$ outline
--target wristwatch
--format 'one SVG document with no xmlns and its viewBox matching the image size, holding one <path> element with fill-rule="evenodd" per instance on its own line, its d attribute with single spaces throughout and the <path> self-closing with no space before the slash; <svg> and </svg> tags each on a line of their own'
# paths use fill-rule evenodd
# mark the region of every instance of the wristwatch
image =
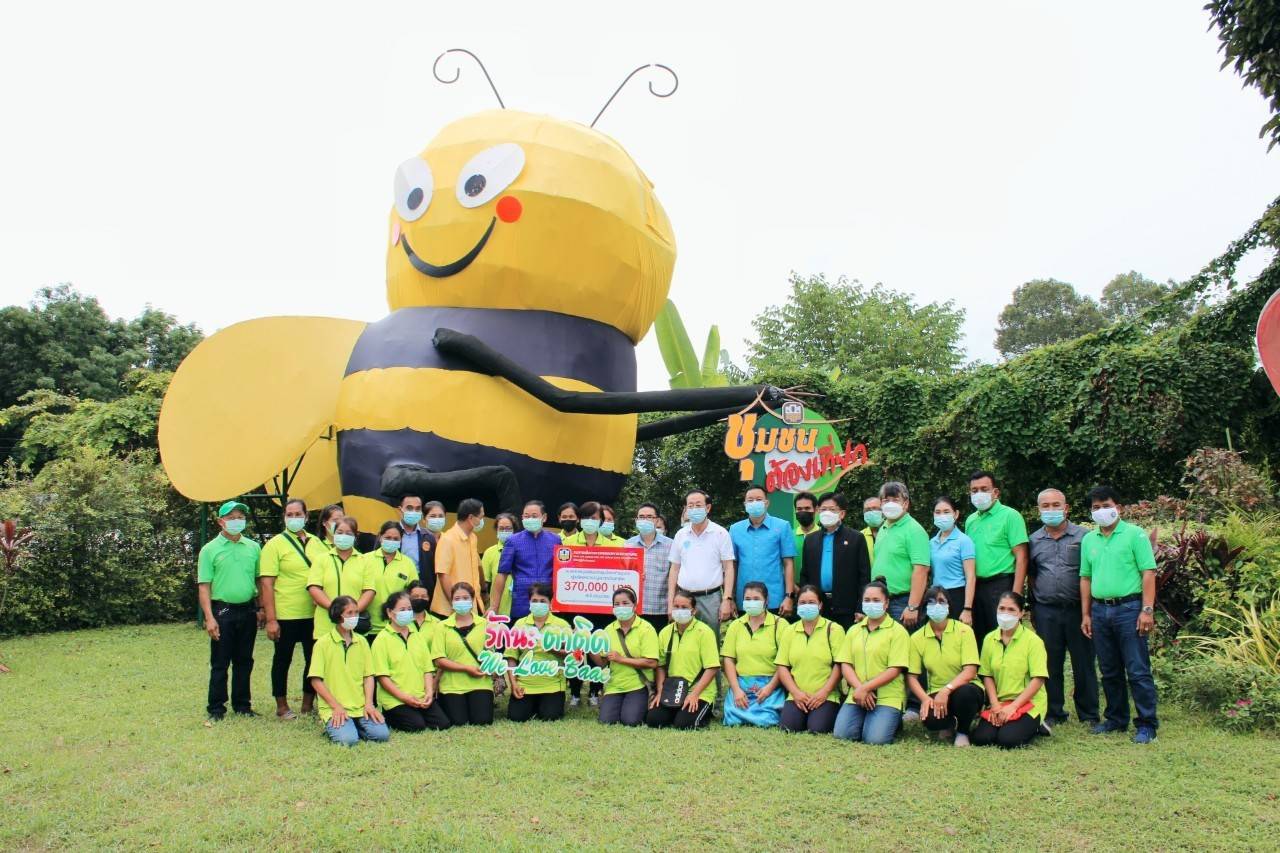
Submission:
<svg viewBox="0 0 1280 853">
<path fill-rule="evenodd" d="M 964 606 L 961 611 L 971 611 L 973 610 L 972 606 Z"/>
<path fill-rule="evenodd" d="M 920 608 L 919 605 L 908 604 L 905 609 L 906 611 L 913 612 L 918 612 Z"/>
<path fill-rule="evenodd" d="M 1148 615 L 1152 615 L 1154 612 L 1153 606 L 1142 606 L 1141 612 Z"/>
</svg>

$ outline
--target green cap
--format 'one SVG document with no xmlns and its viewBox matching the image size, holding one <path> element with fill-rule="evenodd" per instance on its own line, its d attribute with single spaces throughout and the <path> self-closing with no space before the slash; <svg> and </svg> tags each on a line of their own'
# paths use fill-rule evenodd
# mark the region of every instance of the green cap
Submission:
<svg viewBox="0 0 1280 853">
<path fill-rule="evenodd" d="M 221 505 L 217 512 L 217 518 L 223 518 L 232 511 L 237 509 L 248 515 L 249 509 L 245 504 L 234 500 L 230 500 Z"/>
</svg>

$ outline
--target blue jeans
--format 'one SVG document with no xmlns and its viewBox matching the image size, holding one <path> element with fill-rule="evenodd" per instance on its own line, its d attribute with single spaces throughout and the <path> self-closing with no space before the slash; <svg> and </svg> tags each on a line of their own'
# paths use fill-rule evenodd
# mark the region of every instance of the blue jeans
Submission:
<svg viewBox="0 0 1280 853">
<path fill-rule="evenodd" d="M 899 709 L 885 705 L 877 705 L 873 710 L 868 711 L 853 703 L 845 703 L 841 708 L 836 717 L 833 733 L 836 738 L 861 742 L 873 745 L 883 745 L 892 743 L 900 724 L 902 713 Z"/>
<path fill-rule="evenodd" d="M 361 739 L 376 742 L 384 742 L 389 740 L 390 732 L 388 726 L 384 723 L 377 723 L 367 720 L 363 717 L 349 718 L 339 727 L 333 727 L 332 721 L 326 722 L 324 730 L 326 735 L 335 743 L 350 747 L 356 745 Z"/>
<path fill-rule="evenodd" d="M 1136 710 L 1135 724 L 1140 727 L 1157 728 L 1157 692 L 1151 669 L 1147 637 L 1137 634 L 1137 620 L 1142 608 L 1140 600 L 1109 606 L 1094 600 L 1091 605 L 1093 640 L 1106 702 L 1104 720 L 1116 728 L 1127 729 L 1130 721 L 1129 694 L 1131 690 Z"/>
</svg>

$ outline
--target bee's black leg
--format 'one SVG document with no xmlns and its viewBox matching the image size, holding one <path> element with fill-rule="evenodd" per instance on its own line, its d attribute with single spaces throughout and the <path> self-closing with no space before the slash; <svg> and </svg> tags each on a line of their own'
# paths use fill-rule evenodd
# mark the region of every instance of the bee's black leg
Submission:
<svg viewBox="0 0 1280 853">
<path fill-rule="evenodd" d="M 658 439 L 710 425 L 731 415 L 742 411 L 744 407 L 732 407 L 702 412 L 698 412 L 640 424 L 637 429 L 636 436 L 637 441 L 646 441 Z"/>
<path fill-rule="evenodd" d="M 485 466 L 453 471 L 436 472 L 423 465 L 411 463 L 397 463 L 387 467 L 382 474 L 381 483 L 382 494 L 396 502 L 406 494 L 412 494 L 427 499 L 440 500 L 450 510 L 456 510 L 458 502 L 466 498 L 477 498 L 486 504 L 486 515 L 494 516 L 499 512 L 510 512 L 517 515 L 522 511 L 522 498 L 517 477 L 511 469 L 501 465 Z"/>
</svg>

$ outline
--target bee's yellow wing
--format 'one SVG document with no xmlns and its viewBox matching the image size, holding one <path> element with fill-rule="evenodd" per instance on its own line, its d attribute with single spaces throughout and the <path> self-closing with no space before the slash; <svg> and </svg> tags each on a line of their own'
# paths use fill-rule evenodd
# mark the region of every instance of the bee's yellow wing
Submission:
<svg viewBox="0 0 1280 853">
<path fill-rule="evenodd" d="M 335 443 L 317 440 L 330 432 L 343 374 L 352 350 L 366 324 L 356 321 L 308 317 L 278 317 L 245 321 L 222 330 L 200 343 L 179 366 L 167 391 L 159 417 L 158 437 L 162 463 L 175 489 L 193 500 L 216 501 L 247 493 L 293 467 L 304 452 L 308 452 L 295 485 L 322 497 L 338 493 Z M 289 491 L 305 497 L 296 487 Z"/>
</svg>

